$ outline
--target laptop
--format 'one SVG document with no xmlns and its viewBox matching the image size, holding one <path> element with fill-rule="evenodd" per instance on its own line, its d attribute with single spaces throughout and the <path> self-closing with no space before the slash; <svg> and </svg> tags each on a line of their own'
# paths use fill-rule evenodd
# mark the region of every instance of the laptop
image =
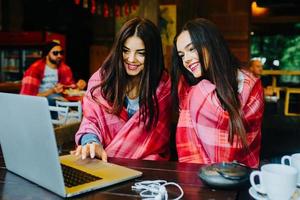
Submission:
<svg viewBox="0 0 300 200">
<path fill-rule="evenodd" d="M 67 155 L 59 157 L 55 136 L 47 100 L 45 97 L 28 96 L 16 94 L 0 93 L 0 125 L 1 129 L 0 140 L 4 159 L 7 169 L 12 172 L 41 186 L 63 197 L 69 197 L 108 186 L 138 177 L 143 173 L 129 168 L 111 163 L 106 163 L 96 159 L 91 159 L 81 160 L 81 158 L 71 155 Z M 72 176 L 81 176 L 74 179 Z"/>
</svg>

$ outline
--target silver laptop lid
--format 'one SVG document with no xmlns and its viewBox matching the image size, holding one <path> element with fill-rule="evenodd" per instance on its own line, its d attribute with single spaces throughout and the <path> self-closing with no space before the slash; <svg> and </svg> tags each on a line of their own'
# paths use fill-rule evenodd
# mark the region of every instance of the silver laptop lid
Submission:
<svg viewBox="0 0 300 200">
<path fill-rule="evenodd" d="M 54 132 L 48 107 L 47 98 L 41 97 L 20 95 L 16 94 L 0 93 L 0 125 L 1 129 L 0 140 L 4 158 L 7 169 L 49 190 L 62 196 L 66 196 L 62 173 L 60 165 Z"/>
</svg>

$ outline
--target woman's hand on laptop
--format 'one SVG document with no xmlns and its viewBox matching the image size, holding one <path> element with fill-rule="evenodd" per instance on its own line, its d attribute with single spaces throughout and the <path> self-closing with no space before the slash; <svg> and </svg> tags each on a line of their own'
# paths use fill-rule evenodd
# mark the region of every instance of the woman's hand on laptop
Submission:
<svg viewBox="0 0 300 200">
<path fill-rule="evenodd" d="M 87 157 L 94 158 L 96 157 L 101 159 L 105 162 L 107 162 L 107 154 L 104 149 L 102 145 L 96 142 L 90 142 L 92 143 L 87 143 L 87 144 L 83 146 L 81 145 L 77 146 L 76 150 L 69 152 L 73 155 L 77 156 L 81 156 L 82 159 L 86 159 Z"/>
</svg>

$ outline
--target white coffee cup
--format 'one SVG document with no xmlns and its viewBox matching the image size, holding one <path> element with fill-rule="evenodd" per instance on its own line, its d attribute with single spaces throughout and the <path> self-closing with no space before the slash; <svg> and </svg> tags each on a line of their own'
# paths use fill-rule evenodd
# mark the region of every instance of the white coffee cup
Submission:
<svg viewBox="0 0 300 200">
<path fill-rule="evenodd" d="M 298 171 L 295 168 L 290 166 L 279 164 L 266 164 L 262 166 L 260 171 L 253 171 L 250 175 L 250 182 L 253 188 L 258 192 L 263 194 L 267 194 L 269 199 L 274 200 L 288 200 L 292 196 L 296 189 Z M 258 177 L 259 181 L 259 185 L 255 183 L 255 177 Z"/>
<path fill-rule="evenodd" d="M 298 172 L 297 185 L 300 186 L 300 153 L 295 153 L 290 156 L 286 155 L 281 158 L 281 164 L 289 165 L 296 168 Z M 288 160 L 288 164 L 287 162 Z"/>
</svg>

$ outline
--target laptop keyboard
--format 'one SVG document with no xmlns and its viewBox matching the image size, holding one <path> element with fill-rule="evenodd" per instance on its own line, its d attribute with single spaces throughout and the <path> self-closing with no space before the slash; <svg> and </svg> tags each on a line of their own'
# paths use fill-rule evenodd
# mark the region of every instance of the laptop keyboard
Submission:
<svg viewBox="0 0 300 200">
<path fill-rule="evenodd" d="M 98 177 L 74 168 L 61 164 L 65 185 L 67 187 L 72 187 L 86 183 L 88 183 L 99 180 L 103 179 L 99 177 Z"/>
</svg>

